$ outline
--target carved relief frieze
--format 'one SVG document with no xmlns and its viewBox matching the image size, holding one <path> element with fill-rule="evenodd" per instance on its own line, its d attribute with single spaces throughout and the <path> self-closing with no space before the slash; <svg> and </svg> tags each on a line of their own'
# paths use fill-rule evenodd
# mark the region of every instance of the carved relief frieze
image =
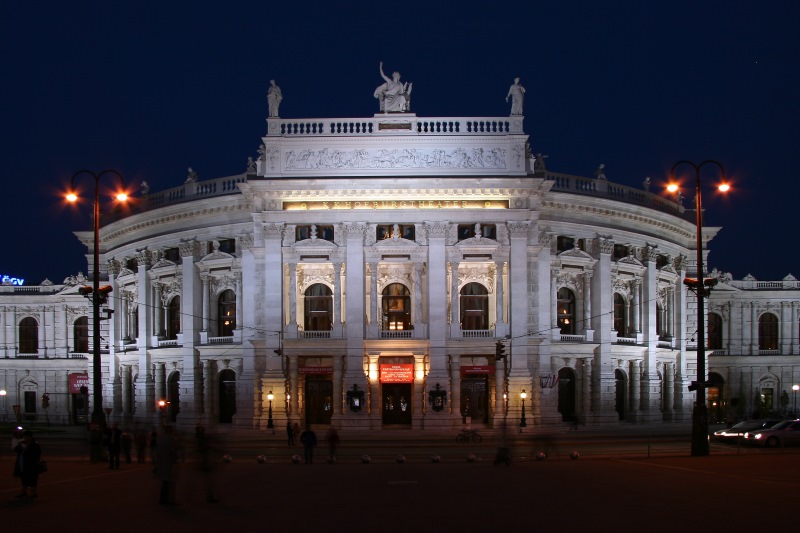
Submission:
<svg viewBox="0 0 800 533">
<path fill-rule="evenodd" d="M 449 221 L 426 221 L 424 227 L 426 233 L 428 238 L 447 238 L 450 226 Z"/>
<path fill-rule="evenodd" d="M 461 263 L 458 270 L 458 280 L 459 288 L 462 288 L 469 283 L 475 282 L 484 286 L 491 295 L 494 291 L 494 282 L 496 271 L 496 265 Z"/>
<path fill-rule="evenodd" d="M 108 259 L 106 268 L 108 273 L 113 276 L 118 275 L 121 269 L 121 265 L 120 262 L 114 259 Z"/>
<path fill-rule="evenodd" d="M 506 224 L 508 229 L 510 237 L 526 237 L 531 225 L 530 221 L 511 221 Z"/>
<path fill-rule="evenodd" d="M 227 273 L 216 273 L 212 275 L 209 275 L 209 284 L 213 293 L 217 294 L 229 289 L 235 291 L 236 286 L 235 281 L 235 277 L 233 273 L 229 272 Z"/>
<path fill-rule="evenodd" d="M 615 241 L 609 236 L 597 236 L 597 245 L 598 243 L 600 253 L 603 254 L 609 255 L 613 253 Z"/>
<path fill-rule="evenodd" d="M 89 316 L 89 306 L 75 306 L 65 305 L 67 324 L 73 324 L 76 319 L 81 316 Z"/>
<path fill-rule="evenodd" d="M 584 287 L 583 272 L 557 271 L 552 271 L 555 276 L 555 280 L 557 289 L 566 287 L 573 291 L 577 297 L 582 297 Z"/>
<path fill-rule="evenodd" d="M 139 267 L 148 267 L 152 264 L 153 258 L 153 253 L 148 250 L 142 250 L 137 252 L 135 258 Z"/>
<path fill-rule="evenodd" d="M 473 168 L 506 169 L 506 149 L 499 147 L 488 147 L 486 148 L 473 148 L 470 152 L 463 148 L 447 149 L 436 148 L 430 149 L 407 148 L 383 149 L 374 150 L 363 148 L 357 148 L 349 150 L 340 150 L 324 148 L 319 150 L 306 149 L 285 151 L 283 156 L 284 170 L 290 171 L 297 170 L 373 169 L 453 168 Z M 520 144 L 519 149 L 521 159 L 524 148 Z M 267 166 L 271 165 L 268 159 Z"/>
</svg>

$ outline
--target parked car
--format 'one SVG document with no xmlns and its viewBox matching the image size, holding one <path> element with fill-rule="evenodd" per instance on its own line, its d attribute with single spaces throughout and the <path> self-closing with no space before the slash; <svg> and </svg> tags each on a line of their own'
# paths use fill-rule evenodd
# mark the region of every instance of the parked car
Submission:
<svg viewBox="0 0 800 533">
<path fill-rule="evenodd" d="M 741 422 L 729 428 L 722 429 L 714 432 L 712 439 L 719 442 L 733 443 L 742 438 L 746 432 L 770 428 L 783 420 L 781 419 L 758 419 L 754 420 L 749 420 Z"/>
<path fill-rule="evenodd" d="M 800 445 L 800 419 L 796 420 L 786 420 L 779 423 L 770 428 L 759 430 L 748 431 L 744 435 L 745 443 L 757 445 L 762 445 L 767 447 L 793 445 Z"/>
</svg>

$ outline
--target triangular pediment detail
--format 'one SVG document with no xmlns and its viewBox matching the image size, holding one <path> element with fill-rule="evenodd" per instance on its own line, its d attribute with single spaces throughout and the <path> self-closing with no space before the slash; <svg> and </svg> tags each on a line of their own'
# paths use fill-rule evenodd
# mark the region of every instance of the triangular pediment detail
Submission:
<svg viewBox="0 0 800 533">
<path fill-rule="evenodd" d="M 339 248 L 335 243 L 324 239 L 311 239 L 305 239 L 297 242 L 292 245 L 292 248 L 296 250 L 298 249 L 302 249 L 309 250 L 307 249 L 324 250 L 334 250 Z"/>
<path fill-rule="evenodd" d="M 168 267 L 173 267 L 178 266 L 173 262 L 166 259 L 160 259 L 160 260 L 150 268 L 155 269 L 156 269 Z"/>
<path fill-rule="evenodd" d="M 623 265 L 633 265 L 639 267 L 644 267 L 643 263 L 642 263 L 632 255 L 627 256 L 622 258 L 618 261 L 618 264 Z"/>
<path fill-rule="evenodd" d="M 575 258 L 592 261 L 593 260 L 592 256 L 576 247 L 572 247 L 574 248 L 565 251 L 557 255 L 558 258 Z"/>
</svg>

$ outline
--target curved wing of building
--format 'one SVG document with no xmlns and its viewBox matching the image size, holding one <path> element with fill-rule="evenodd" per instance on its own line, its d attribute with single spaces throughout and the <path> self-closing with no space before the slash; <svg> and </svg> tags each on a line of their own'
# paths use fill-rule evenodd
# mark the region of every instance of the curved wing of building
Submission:
<svg viewBox="0 0 800 533">
<path fill-rule="evenodd" d="M 608 181 L 601 166 L 592 178 L 547 171 L 543 158 L 531 154 L 521 117 L 421 118 L 406 112 L 363 118 L 294 120 L 269 117 L 259 156 L 251 173 L 209 180 L 189 179 L 178 188 L 143 194 L 135 211 L 101 226 L 101 278 L 113 289 L 101 317 L 103 406 L 115 420 L 153 422 L 163 418 L 181 425 L 224 424 L 263 428 L 295 422 L 357 430 L 403 427 L 416 431 L 450 430 L 456 426 L 491 427 L 509 418 L 529 427 L 568 424 L 683 422 L 690 420 L 694 395 L 686 387 L 696 379 L 696 330 L 706 328 L 709 352 L 709 409 L 717 419 L 791 408 L 784 393 L 798 380 L 798 282 L 791 277 L 779 282 L 735 281 L 715 270 L 711 275 L 722 281 L 710 295 L 708 323 L 697 326 L 695 300 L 682 281 L 695 275 L 695 213 L 670 196 Z M 89 344 L 90 304 L 80 293 L 87 280 L 73 276 L 60 285 L 0 286 L 0 311 L 5 359 L 0 360 L 4 416 L 78 423 L 85 421 L 93 376 Z M 78 231 L 77 236 L 91 248 L 92 233 Z M 704 241 L 712 240 L 719 228 L 705 228 Z M 46 411 L 37 400 L 44 392 L 50 394 Z"/>
</svg>

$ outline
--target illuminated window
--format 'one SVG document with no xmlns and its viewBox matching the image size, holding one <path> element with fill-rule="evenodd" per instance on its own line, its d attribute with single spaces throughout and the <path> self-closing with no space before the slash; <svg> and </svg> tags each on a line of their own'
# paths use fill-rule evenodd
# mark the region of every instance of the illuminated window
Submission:
<svg viewBox="0 0 800 533">
<path fill-rule="evenodd" d="M 759 319 L 758 323 L 759 343 L 759 350 L 779 350 L 778 324 L 778 319 L 773 313 L 764 313 Z"/>
<path fill-rule="evenodd" d="M 383 291 L 382 302 L 382 328 L 385 330 L 402 330 L 411 329 L 410 316 L 410 291 L 405 285 L 397 283 L 388 285 Z"/>
<path fill-rule="evenodd" d="M 557 319 L 561 334 L 572 335 L 576 333 L 575 320 L 575 296 L 572 290 L 565 288 L 560 288 L 557 294 Z"/>
<path fill-rule="evenodd" d="M 25 354 L 29 354 L 38 353 L 38 323 L 33 317 L 26 317 L 19 322 L 19 352 Z"/>
<path fill-rule="evenodd" d="M 489 330 L 489 310 L 488 291 L 484 286 L 478 283 L 467 283 L 461 290 L 460 308 L 461 330 Z"/>
<path fill-rule="evenodd" d="M 236 301 L 234 292 L 231 290 L 226 290 L 220 294 L 218 301 L 218 336 L 222 337 L 227 336 L 233 336 L 233 332 L 236 328 Z"/>
<path fill-rule="evenodd" d="M 459 241 L 476 237 L 478 232 L 480 232 L 481 237 L 496 240 L 496 224 L 459 224 L 457 232 Z"/>
<path fill-rule="evenodd" d="M 723 349 L 723 324 L 722 317 L 716 313 L 708 313 L 708 323 L 707 346 L 710 349 Z"/>
<path fill-rule="evenodd" d="M 614 328 L 617 333 L 618 337 L 627 337 L 628 332 L 627 327 L 627 303 L 622 295 L 615 293 L 614 296 Z"/>
<path fill-rule="evenodd" d="M 332 291 L 327 285 L 321 284 L 313 284 L 305 291 L 304 306 L 304 327 L 306 331 L 329 331 L 332 327 L 332 310 L 333 304 Z"/>
<path fill-rule="evenodd" d="M 82 316 L 75 320 L 73 327 L 73 336 L 74 344 L 73 351 L 77 353 L 89 353 L 89 333 L 88 328 L 89 324 L 88 317 Z"/>
<path fill-rule="evenodd" d="M 170 300 L 167 309 L 167 318 L 166 339 L 172 340 L 177 339 L 177 335 L 181 330 L 180 303 L 180 297 L 176 296 Z"/>
</svg>

